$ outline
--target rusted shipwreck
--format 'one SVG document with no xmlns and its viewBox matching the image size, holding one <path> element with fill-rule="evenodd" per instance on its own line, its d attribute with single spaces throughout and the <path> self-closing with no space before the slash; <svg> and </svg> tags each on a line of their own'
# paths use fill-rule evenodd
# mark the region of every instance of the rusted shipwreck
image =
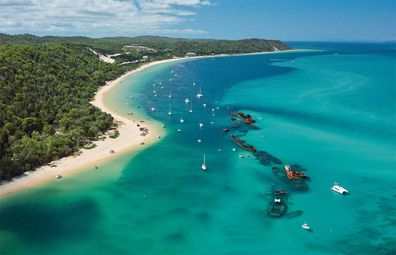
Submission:
<svg viewBox="0 0 396 255">
<path fill-rule="evenodd" d="M 231 134 L 230 139 L 240 147 L 243 149 L 254 153 L 255 151 L 256 153 L 256 148 L 253 146 L 247 143 L 247 142 L 240 138 L 234 135 L 232 135 Z"/>
</svg>

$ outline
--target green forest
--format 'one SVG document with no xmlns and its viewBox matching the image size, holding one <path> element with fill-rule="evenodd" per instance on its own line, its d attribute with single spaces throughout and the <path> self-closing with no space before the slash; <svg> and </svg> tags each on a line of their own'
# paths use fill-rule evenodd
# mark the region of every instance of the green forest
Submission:
<svg viewBox="0 0 396 255">
<path fill-rule="evenodd" d="M 91 141 L 96 139 L 111 126 L 114 125 L 112 117 L 89 104 L 99 87 L 105 85 L 106 81 L 112 80 L 129 70 L 150 61 L 184 55 L 188 52 L 194 52 L 198 55 L 245 53 L 261 51 L 273 51 L 275 47 L 280 50 L 289 49 L 286 45 L 278 41 L 254 39 L 236 41 L 214 40 L 191 40 L 149 36 L 129 38 L 125 37 L 102 38 L 96 39 L 84 37 L 41 37 L 30 35 L 13 35 L 0 34 L 0 180 L 9 180 L 13 177 L 62 157 L 70 155 Z M 113 64 L 102 62 L 92 49 L 101 54 L 118 54 Z M 133 63 L 123 65 L 119 64 L 130 60 L 138 60 Z M 132 48 L 124 47 L 132 44 Z"/>
<path fill-rule="evenodd" d="M 122 74 L 123 70 L 116 65 L 106 64 L 98 60 L 96 56 L 83 48 L 62 46 L 58 44 L 49 44 L 47 45 L 6 45 L 0 46 L 0 179 L 7 179 L 59 158 L 69 155 L 76 151 L 90 139 L 96 139 L 99 133 L 107 130 L 113 123 L 112 117 L 96 108 L 89 103 L 100 85 L 104 85 L 105 81 L 113 79 Z"/>
</svg>

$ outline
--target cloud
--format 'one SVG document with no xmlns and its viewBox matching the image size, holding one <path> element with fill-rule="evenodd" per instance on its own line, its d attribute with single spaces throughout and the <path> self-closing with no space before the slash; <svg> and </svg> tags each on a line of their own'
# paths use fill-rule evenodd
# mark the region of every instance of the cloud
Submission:
<svg viewBox="0 0 396 255">
<path fill-rule="evenodd" d="M 96 35 L 102 36 L 111 35 L 145 34 L 156 33 L 186 33 L 190 34 L 195 33 L 203 33 L 204 31 L 180 27 L 193 20 L 192 16 L 196 15 L 200 8 L 211 5 L 211 2 L 204 0 L 81 0 L 77 1 L 65 0 L 0 0 L 0 32 L 11 33 L 56 34 L 73 34 Z"/>
</svg>

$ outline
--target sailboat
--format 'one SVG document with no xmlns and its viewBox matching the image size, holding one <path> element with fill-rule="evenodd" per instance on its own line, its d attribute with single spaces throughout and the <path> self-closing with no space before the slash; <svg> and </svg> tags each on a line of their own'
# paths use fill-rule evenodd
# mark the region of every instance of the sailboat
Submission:
<svg viewBox="0 0 396 255">
<path fill-rule="evenodd" d="M 199 127 L 202 128 L 204 127 L 204 125 L 201 121 L 201 123 L 199 123 Z"/>
<path fill-rule="evenodd" d="M 168 96 L 170 98 L 172 98 L 172 94 L 170 89 L 170 92 Z"/>
<path fill-rule="evenodd" d="M 207 170 L 206 163 L 206 158 L 204 153 L 203 162 L 201 166 L 201 168 L 204 172 L 205 171 Z"/>
<path fill-rule="evenodd" d="M 181 116 L 180 121 L 180 123 L 184 123 L 185 122 L 183 118 Z"/>
<path fill-rule="evenodd" d="M 189 114 L 190 113 L 192 113 L 192 104 L 190 104 Z"/>
<path fill-rule="evenodd" d="M 156 110 L 155 107 L 152 107 L 151 110 L 153 112 Z"/>
<path fill-rule="evenodd" d="M 199 92 L 197 94 L 197 98 L 202 98 L 203 96 L 201 86 L 200 87 Z"/>
<path fill-rule="evenodd" d="M 186 105 L 187 104 L 190 102 L 189 98 L 186 98 L 185 101 Z"/>
<path fill-rule="evenodd" d="M 169 104 L 169 108 L 168 115 L 171 116 L 172 115 L 171 108 L 171 104 Z"/>
</svg>

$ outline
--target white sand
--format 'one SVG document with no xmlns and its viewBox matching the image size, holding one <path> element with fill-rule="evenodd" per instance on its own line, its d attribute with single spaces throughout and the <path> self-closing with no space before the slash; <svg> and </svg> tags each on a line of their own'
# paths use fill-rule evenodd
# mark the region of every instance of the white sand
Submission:
<svg viewBox="0 0 396 255">
<path fill-rule="evenodd" d="M 159 61 L 151 62 L 125 74 L 113 81 L 108 82 L 107 85 L 102 87 L 97 93 L 92 104 L 98 107 L 103 111 L 111 114 L 116 121 L 121 121 L 122 123 L 118 128 L 120 135 L 116 139 L 107 138 L 103 141 L 95 141 L 96 147 L 90 150 L 82 149 L 80 155 L 65 157 L 59 160 L 52 162 L 57 167 L 43 166 L 34 171 L 30 171 L 19 177 L 13 178 L 13 180 L 1 183 L 0 188 L 0 198 L 27 188 L 55 180 L 57 175 L 61 175 L 64 179 L 80 170 L 94 169 L 95 165 L 126 152 L 135 152 L 148 146 L 159 140 L 158 136 L 162 137 L 165 133 L 160 123 L 152 120 L 148 121 L 144 118 L 144 123 L 141 123 L 142 118 L 138 116 L 132 115 L 127 118 L 119 115 L 115 112 L 111 110 L 105 105 L 103 100 L 109 90 L 120 84 L 125 77 L 141 71 L 149 67 L 163 63 L 185 59 L 187 58 L 175 58 Z M 149 128 L 149 134 L 146 136 L 141 136 L 141 132 L 137 124 Z M 222 55 L 189 57 L 187 59 L 214 57 L 231 56 L 223 53 Z M 274 53 L 272 52 L 265 52 L 261 53 L 237 54 L 239 55 L 262 54 Z M 114 150 L 116 153 L 110 153 L 110 150 Z M 283 50 L 276 53 L 284 52 Z M 140 145 L 143 141 L 144 145 Z"/>
<path fill-rule="evenodd" d="M 109 82 L 98 91 L 94 99 L 91 103 L 99 108 L 103 111 L 111 114 L 116 121 L 123 122 L 118 128 L 120 135 L 116 139 L 107 138 L 103 141 L 95 141 L 96 147 L 92 149 L 81 149 L 81 155 L 65 157 L 59 160 L 52 162 L 57 167 L 43 166 L 33 171 L 26 172 L 25 174 L 10 181 L 4 182 L 0 185 L 0 197 L 34 186 L 50 181 L 56 180 L 56 176 L 60 174 L 64 178 L 78 171 L 86 169 L 94 169 L 95 165 L 126 152 L 135 152 L 148 146 L 159 140 L 158 136 L 162 137 L 165 133 L 159 122 L 142 118 L 138 116 L 132 115 L 127 118 L 119 115 L 115 112 L 109 109 L 104 103 L 104 98 L 109 91 L 120 83 L 125 77 L 143 70 L 151 66 L 167 62 L 178 60 L 179 59 L 170 59 L 168 60 L 158 61 L 147 64 L 139 68 L 125 74 L 113 81 Z M 140 126 L 150 129 L 148 135 L 141 136 Z M 110 150 L 114 150 L 115 153 L 110 153 Z M 139 122 L 144 119 L 144 122 Z M 140 127 L 137 127 L 139 123 Z"/>
</svg>

